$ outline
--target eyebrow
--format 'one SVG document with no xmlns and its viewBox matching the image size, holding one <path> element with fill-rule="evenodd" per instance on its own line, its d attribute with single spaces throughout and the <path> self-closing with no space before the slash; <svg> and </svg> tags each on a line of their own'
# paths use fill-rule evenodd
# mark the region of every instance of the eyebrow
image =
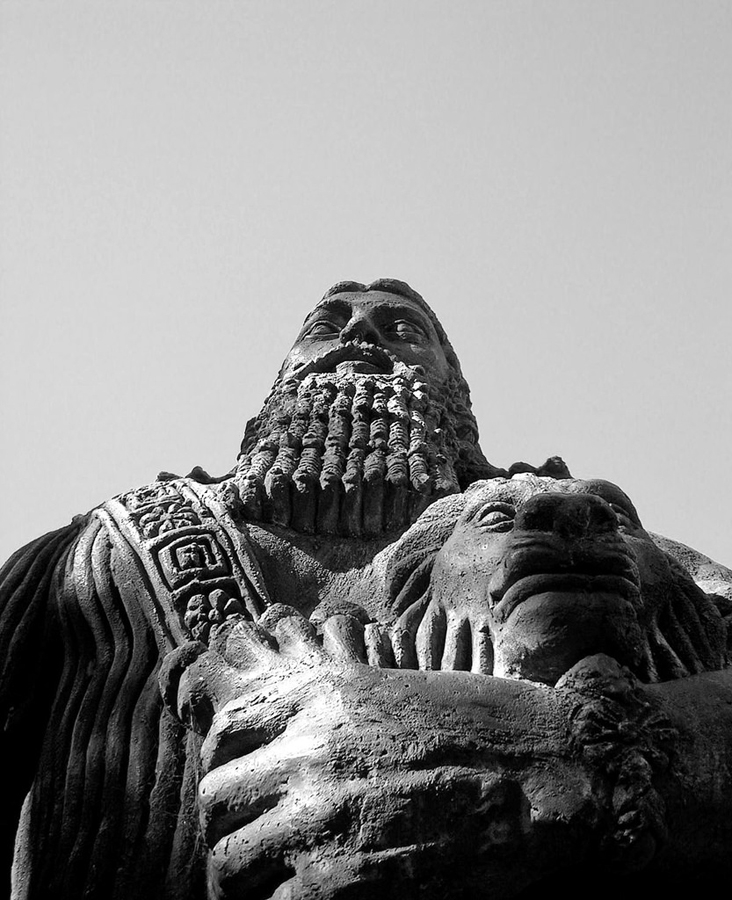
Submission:
<svg viewBox="0 0 732 900">
<path fill-rule="evenodd" d="M 500 489 L 493 491 L 488 497 L 483 496 L 479 499 L 473 500 L 464 507 L 463 515 L 471 515 L 484 508 L 487 504 L 500 503 L 516 507 L 520 504 L 521 498 L 517 497 L 515 493 L 508 488 Z"/>
<path fill-rule="evenodd" d="M 388 306 L 388 310 L 395 316 L 403 316 L 408 319 L 415 321 L 428 333 L 434 330 L 430 321 L 420 310 L 411 305 L 405 304 L 394 304 Z"/>
<path fill-rule="evenodd" d="M 350 318 L 352 311 L 351 305 L 346 301 L 334 298 L 325 300 L 319 303 L 308 315 L 305 319 L 303 325 L 306 325 L 321 312 L 340 313 Z"/>
<path fill-rule="evenodd" d="M 329 298 L 320 302 L 306 318 L 303 324 L 303 329 L 322 312 L 341 314 L 349 320 L 354 310 L 349 302 L 338 298 Z M 430 335 L 434 329 L 428 317 L 423 314 L 419 309 L 412 305 L 408 304 L 394 303 L 385 307 L 393 317 L 403 316 L 416 322 Z"/>
</svg>

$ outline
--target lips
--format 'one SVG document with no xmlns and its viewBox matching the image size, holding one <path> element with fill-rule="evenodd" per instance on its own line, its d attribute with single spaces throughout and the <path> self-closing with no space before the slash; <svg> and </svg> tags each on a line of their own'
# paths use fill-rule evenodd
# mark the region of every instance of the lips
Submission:
<svg viewBox="0 0 732 900">
<path fill-rule="evenodd" d="M 345 360 L 337 365 L 335 370 L 337 374 L 346 374 L 350 373 L 363 374 L 385 374 L 383 369 L 372 363 L 362 360 Z"/>
<path fill-rule="evenodd" d="M 298 370 L 297 375 L 300 379 L 311 373 L 334 373 L 349 372 L 379 374 L 392 374 L 399 364 L 399 360 L 387 351 L 374 345 L 349 342 L 327 352 L 316 359 L 311 361 Z"/>
<path fill-rule="evenodd" d="M 615 595 L 635 605 L 639 602 L 640 596 L 638 586 L 628 579 L 620 576 L 604 575 L 593 576 L 563 573 L 559 574 L 527 576 L 516 581 L 492 610 L 497 621 L 506 621 L 519 604 L 533 596 L 550 593 L 580 593 L 590 595 Z"/>
<path fill-rule="evenodd" d="M 615 549 L 589 554 L 576 553 L 569 557 L 550 546 L 525 548 L 519 546 L 508 559 L 507 564 L 492 580 L 490 594 L 496 621 L 505 621 L 519 604 L 533 596 L 545 593 L 573 593 L 615 595 L 636 605 L 640 602 L 639 577 L 637 566 L 628 552 L 622 549 Z"/>
</svg>

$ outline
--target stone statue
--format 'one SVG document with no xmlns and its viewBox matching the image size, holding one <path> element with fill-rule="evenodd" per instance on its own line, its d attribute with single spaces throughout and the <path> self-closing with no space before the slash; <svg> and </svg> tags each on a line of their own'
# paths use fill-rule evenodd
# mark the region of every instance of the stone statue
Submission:
<svg viewBox="0 0 732 900">
<path fill-rule="evenodd" d="M 437 318 L 420 296 L 401 281 L 382 280 L 369 285 L 341 282 L 309 314 L 260 414 L 248 424 L 237 466 L 221 479 L 195 468 L 185 479 L 163 472 L 157 482 L 121 495 L 15 553 L 0 575 L 0 753 L 10 778 L 3 807 L 0 852 L 15 898 L 231 898 L 514 897 L 599 866 L 641 885 L 644 875 L 694 878 L 727 865 L 732 778 L 717 762 L 729 753 L 728 619 L 732 606 L 732 572 L 687 548 L 647 535 L 624 492 L 604 482 L 573 481 L 560 458 L 501 469 L 485 460 L 458 360 Z"/>
<path fill-rule="evenodd" d="M 237 619 L 218 630 L 210 647 L 190 643 L 167 658 L 162 679 L 166 700 L 179 717 L 205 735 L 200 796 L 202 832 L 210 848 L 209 879 L 214 896 L 237 897 L 266 884 L 266 897 L 516 897 L 523 888 L 558 872 L 597 871 L 632 893 L 643 871 L 680 881 L 706 856 L 724 858 L 732 833 L 728 817 L 730 785 L 715 766 L 728 741 L 729 715 L 717 706 L 731 701 L 730 684 L 716 673 L 728 665 L 727 602 L 703 592 L 679 563 L 659 549 L 644 529 L 628 496 L 609 482 L 522 476 L 475 482 L 463 493 L 437 502 L 374 563 L 383 574 L 383 588 L 332 615 L 305 618 L 293 608 L 275 603 L 256 624 Z M 701 841 L 683 820 L 691 810 L 708 824 Z M 700 711 L 707 729 L 698 733 Z"/>
</svg>

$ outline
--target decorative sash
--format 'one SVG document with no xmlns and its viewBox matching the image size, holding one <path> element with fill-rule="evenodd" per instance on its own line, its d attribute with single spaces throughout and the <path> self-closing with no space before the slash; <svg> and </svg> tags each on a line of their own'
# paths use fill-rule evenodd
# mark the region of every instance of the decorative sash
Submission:
<svg viewBox="0 0 732 900">
<path fill-rule="evenodd" d="M 123 538 L 143 567 L 146 592 L 151 595 L 159 614 L 167 623 L 174 641 L 185 641 L 191 638 L 206 641 L 212 626 L 235 614 L 242 614 L 256 620 L 270 603 L 262 574 L 245 531 L 234 522 L 226 506 L 209 487 L 184 478 L 150 484 L 118 496 L 104 504 L 99 511 L 111 532 Z"/>
</svg>

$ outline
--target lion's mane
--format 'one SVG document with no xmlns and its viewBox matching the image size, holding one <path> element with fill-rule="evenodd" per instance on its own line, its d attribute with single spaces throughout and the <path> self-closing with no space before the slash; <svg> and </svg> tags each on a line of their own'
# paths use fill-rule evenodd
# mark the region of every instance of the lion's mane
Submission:
<svg viewBox="0 0 732 900">
<path fill-rule="evenodd" d="M 643 634 L 643 645 L 641 659 L 634 673 L 644 683 L 653 683 L 682 678 L 708 671 L 720 670 L 730 664 L 732 656 L 729 605 L 723 598 L 705 593 L 678 561 L 657 546 L 656 550 L 668 565 L 669 581 L 654 587 L 642 586 L 645 616 L 640 622 Z M 385 572 L 389 612 L 400 624 L 400 631 L 415 635 L 433 597 L 432 571 L 438 554 L 453 531 L 464 502 L 463 497 L 449 497 L 433 505 L 391 550 Z"/>
</svg>

